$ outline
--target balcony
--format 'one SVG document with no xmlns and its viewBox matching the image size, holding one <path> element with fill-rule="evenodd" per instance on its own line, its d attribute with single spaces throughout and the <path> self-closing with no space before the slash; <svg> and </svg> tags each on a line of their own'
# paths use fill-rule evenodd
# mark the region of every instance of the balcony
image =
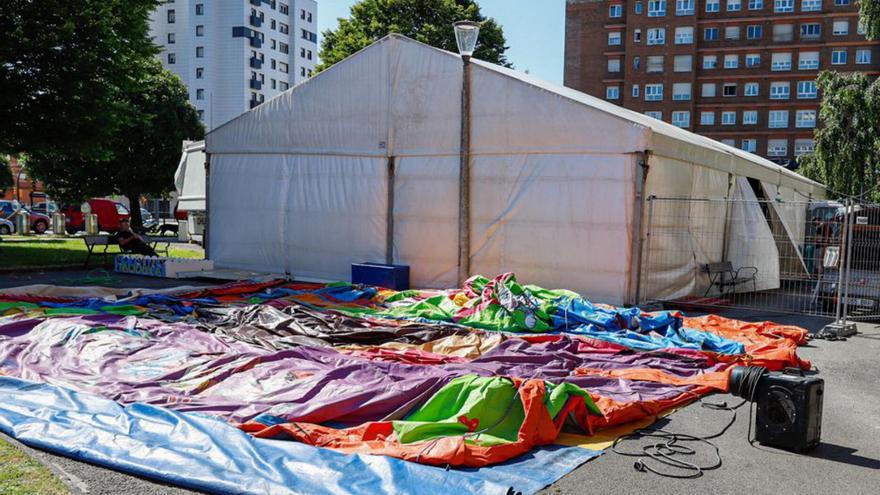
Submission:
<svg viewBox="0 0 880 495">
<path fill-rule="evenodd" d="M 250 0 L 250 4 L 257 6 L 259 6 L 262 4 L 262 0 Z"/>
<path fill-rule="evenodd" d="M 252 89 L 256 90 L 260 90 L 262 86 L 262 82 L 260 80 L 256 79 L 250 79 L 249 86 Z"/>
<path fill-rule="evenodd" d="M 262 44 L 262 42 L 259 37 L 253 36 L 255 37 L 251 37 L 249 43 L 251 47 L 257 48 L 261 48 Z"/>
<path fill-rule="evenodd" d="M 250 104 L 250 108 L 252 109 L 259 105 L 260 105 L 261 102 L 260 101 L 255 99 L 251 99 L 249 102 Z"/>
<path fill-rule="evenodd" d="M 262 23 L 262 20 L 257 16 L 251 15 L 249 18 L 250 25 L 254 26 L 255 27 L 261 27 Z"/>
<path fill-rule="evenodd" d="M 262 65 L 263 61 L 258 58 L 254 57 L 250 57 L 250 66 L 251 68 L 260 69 Z"/>
</svg>

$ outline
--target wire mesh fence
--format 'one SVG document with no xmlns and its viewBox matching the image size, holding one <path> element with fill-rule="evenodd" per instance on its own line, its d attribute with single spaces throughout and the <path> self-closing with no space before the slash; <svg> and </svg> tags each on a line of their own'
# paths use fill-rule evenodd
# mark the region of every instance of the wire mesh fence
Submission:
<svg viewBox="0 0 880 495">
<path fill-rule="evenodd" d="M 647 206 L 641 270 L 639 280 L 639 300 L 643 303 L 658 302 L 681 308 L 737 308 L 805 314 L 838 318 L 845 315 L 851 319 L 880 317 L 880 205 L 852 205 L 829 201 L 802 201 L 672 198 L 649 197 Z"/>
</svg>

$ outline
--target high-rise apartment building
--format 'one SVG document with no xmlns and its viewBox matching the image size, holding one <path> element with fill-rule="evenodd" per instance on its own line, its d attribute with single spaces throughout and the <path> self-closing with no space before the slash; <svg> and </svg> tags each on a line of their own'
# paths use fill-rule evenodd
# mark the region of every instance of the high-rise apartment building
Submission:
<svg viewBox="0 0 880 495">
<path fill-rule="evenodd" d="M 162 47 L 161 59 L 165 67 L 179 75 L 189 89 L 190 99 L 209 131 L 311 76 L 317 61 L 317 0 L 169 0 L 158 8 L 151 18 L 151 33 L 156 43 Z"/>
<path fill-rule="evenodd" d="M 856 0 L 568 0 L 566 12 L 565 85 L 785 164 L 813 148 L 813 136 L 819 105 L 816 78 L 820 70 L 856 71 L 880 75 L 880 43 L 867 41 L 859 28 Z"/>
</svg>

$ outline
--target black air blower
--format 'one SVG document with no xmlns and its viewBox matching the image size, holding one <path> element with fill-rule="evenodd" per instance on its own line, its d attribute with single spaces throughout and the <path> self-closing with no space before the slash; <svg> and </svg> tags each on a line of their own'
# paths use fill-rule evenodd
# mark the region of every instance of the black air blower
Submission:
<svg viewBox="0 0 880 495">
<path fill-rule="evenodd" d="M 788 369 L 782 372 L 768 372 L 766 368 L 753 366 L 738 366 L 731 371 L 730 391 L 735 395 L 756 403 L 757 410 L 755 420 L 755 440 L 762 444 L 796 452 L 806 451 L 816 447 L 820 441 L 824 380 L 814 376 L 805 376 L 799 369 Z"/>
</svg>

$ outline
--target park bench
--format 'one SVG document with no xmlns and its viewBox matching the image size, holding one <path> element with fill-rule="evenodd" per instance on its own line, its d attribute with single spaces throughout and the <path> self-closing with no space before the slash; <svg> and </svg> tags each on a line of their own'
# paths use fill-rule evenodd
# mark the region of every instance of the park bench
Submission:
<svg viewBox="0 0 880 495">
<path fill-rule="evenodd" d="M 740 267 L 734 271 L 731 261 L 724 261 L 705 264 L 702 270 L 709 275 L 710 284 L 703 296 L 707 296 L 713 287 L 717 287 L 719 291 L 722 295 L 729 291 L 735 292 L 736 286 L 751 283 L 753 287 L 753 291 L 756 291 L 756 276 L 759 268 L 751 266 Z"/>
<path fill-rule="evenodd" d="M 90 258 L 94 254 L 102 256 L 105 263 L 107 254 L 117 254 L 109 251 L 109 248 L 114 246 L 119 248 L 118 254 L 130 252 L 130 251 L 120 246 L 113 235 L 85 235 L 83 238 L 88 251 L 84 266 L 88 266 Z M 144 235 L 141 235 L 145 242 L 153 248 L 158 253 L 168 256 L 168 252 L 170 247 L 170 242 L 167 238 Z M 95 249 L 103 245 L 103 251 L 96 251 Z"/>
</svg>

